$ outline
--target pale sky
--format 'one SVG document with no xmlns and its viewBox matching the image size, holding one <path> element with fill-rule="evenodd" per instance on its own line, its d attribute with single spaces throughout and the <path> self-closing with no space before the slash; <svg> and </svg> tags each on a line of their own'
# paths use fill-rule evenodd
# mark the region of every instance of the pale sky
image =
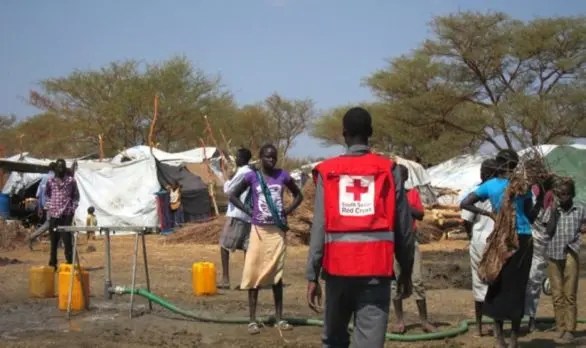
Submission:
<svg viewBox="0 0 586 348">
<path fill-rule="evenodd" d="M 25 103 L 29 90 L 36 87 L 39 80 L 66 75 L 76 69 L 96 69 L 112 61 L 130 59 L 154 62 L 165 60 L 174 55 L 185 55 L 197 67 L 212 75 L 219 74 L 240 105 L 261 101 L 275 91 L 288 98 L 312 98 L 320 111 L 339 105 L 372 100 L 371 92 L 361 85 L 363 79 L 377 69 L 385 67 L 387 60 L 408 53 L 430 34 L 427 24 L 433 16 L 446 14 L 460 10 L 503 11 L 515 18 L 526 20 L 539 17 L 586 14 L 586 0 L 414 0 L 404 1 L 382 0 L 198 0 L 99 0 L 0 0 L 0 114 L 16 114 L 20 119 L 39 112 Z M 291 153 L 295 156 L 325 156 L 337 153 L 341 149 L 320 147 L 319 141 L 307 136 L 298 139 Z"/>
</svg>

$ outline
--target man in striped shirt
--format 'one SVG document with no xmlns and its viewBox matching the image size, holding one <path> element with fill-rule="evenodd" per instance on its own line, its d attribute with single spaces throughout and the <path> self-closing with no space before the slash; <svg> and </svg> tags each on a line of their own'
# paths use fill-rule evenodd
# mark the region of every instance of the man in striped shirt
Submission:
<svg viewBox="0 0 586 348">
<path fill-rule="evenodd" d="M 47 182 L 46 192 L 46 196 L 48 200 L 48 209 L 47 213 L 50 224 L 50 258 L 49 265 L 57 269 L 57 251 L 59 240 L 63 239 L 66 262 L 71 265 L 73 258 L 73 254 L 72 237 L 70 232 L 59 232 L 54 230 L 58 226 L 67 226 L 71 225 L 75 211 L 79 202 L 79 192 L 73 175 L 67 174 L 66 165 L 64 159 L 57 159 L 55 167 L 55 176 Z"/>
</svg>

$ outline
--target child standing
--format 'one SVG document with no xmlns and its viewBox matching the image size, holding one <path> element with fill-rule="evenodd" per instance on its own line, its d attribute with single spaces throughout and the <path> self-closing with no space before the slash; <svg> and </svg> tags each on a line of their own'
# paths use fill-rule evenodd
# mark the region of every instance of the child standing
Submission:
<svg viewBox="0 0 586 348">
<path fill-rule="evenodd" d="M 97 223 L 97 218 L 95 215 L 95 209 L 93 206 L 89 206 L 87 210 L 86 222 L 86 226 L 90 226 L 93 227 L 97 226 L 98 222 Z M 91 240 L 89 239 L 95 240 L 95 232 L 96 231 L 92 230 L 91 231 L 87 231 L 87 241 Z"/>
<path fill-rule="evenodd" d="M 575 182 L 570 178 L 564 178 L 553 191 L 558 201 L 551 208 L 545 212 L 542 223 L 547 224 L 546 230 L 551 238 L 547 251 L 548 263 L 548 274 L 551 284 L 556 326 L 562 340 L 568 343 L 574 339 L 573 332 L 576 328 L 577 304 L 577 291 L 579 275 L 579 251 L 581 243 L 581 230 L 584 230 L 586 221 L 586 211 L 583 206 L 574 204 L 575 190 Z"/>
<path fill-rule="evenodd" d="M 411 276 L 413 289 L 413 294 L 415 298 L 421 324 L 423 331 L 428 333 L 437 331 L 436 327 L 428 320 L 428 315 L 425 288 L 423 281 L 421 255 L 418 242 L 416 240 L 414 251 L 414 260 L 412 274 Z M 417 225 L 416 220 L 423 220 L 425 210 L 416 187 L 409 189 L 404 189 L 410 210 L 413 223 L 413 233 L 417 233 Z M 396 323 L 393 329 L 394 333 L 404 334 L 406 329 L 404 321 L 403 300 L 398 294 L 397 281 L 391 282 L 392 300 L 396 318 Z M 404 188 L 409 176 L 408 168 L 400 164 L 398 166 L 400 171 L 402 183 Z M 400 263 L 395 259 L 394 264 L 394 268 L 398 278 L 400 271 Z"/>
</svg>

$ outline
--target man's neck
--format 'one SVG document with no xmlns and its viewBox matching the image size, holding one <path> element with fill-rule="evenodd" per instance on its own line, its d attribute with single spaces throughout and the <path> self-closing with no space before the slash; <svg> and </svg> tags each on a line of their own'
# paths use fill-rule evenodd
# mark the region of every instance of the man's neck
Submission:
<svg viewBox="0 0 586 348">
<path fill-rule="evenodd" d="M 348 141 L 346 144 L 348 148 L 355 146 L 358 146 L 369 147 L 369 143 L 361 140 L 356 140 L 358 141 Z"/>
</svg>

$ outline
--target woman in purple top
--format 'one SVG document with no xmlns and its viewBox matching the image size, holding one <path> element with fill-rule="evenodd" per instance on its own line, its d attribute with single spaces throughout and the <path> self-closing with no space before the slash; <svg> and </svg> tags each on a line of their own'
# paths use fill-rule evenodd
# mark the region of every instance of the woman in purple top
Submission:
<svg viewBox="0 0 586 348">
<path fill-rule="evenodd" d="M 259 288 L 271 285 L 275 304 L 275 317 L 277 327 L 281 330 L 291 330 L 292 326 L 282 319 L 283 295 L 283 286 L 282 279 L 284 263 L 286 252 L 285 233 L 288 229 L 286 222 L 286 217 L 299 206 L 302 200 L 302 194 L 289 174 L 284 170 L 275 168 L 277 161 L 277 149 L 272 145 L 268 144 L 261 147 L 259 155 L 261 164 L 260 170 L 255 170 L 247 174 L 244 179 L 230 194 L 230 202 L 236 207 L 252 217 L 252 225 L 240 289 L 248 289 L 250 320 L 248 327 L 249 334 L 257 334 L 261 331 L 256 320 L 256 310 Z M 248 188 L 252 188 L 252 209 L 244 204 L 239 198 Z M 283 195 L 285 188 L 289 189 L 294 198 L 290 206 L 285 208 L 283 202 Z"/>
</svg>

